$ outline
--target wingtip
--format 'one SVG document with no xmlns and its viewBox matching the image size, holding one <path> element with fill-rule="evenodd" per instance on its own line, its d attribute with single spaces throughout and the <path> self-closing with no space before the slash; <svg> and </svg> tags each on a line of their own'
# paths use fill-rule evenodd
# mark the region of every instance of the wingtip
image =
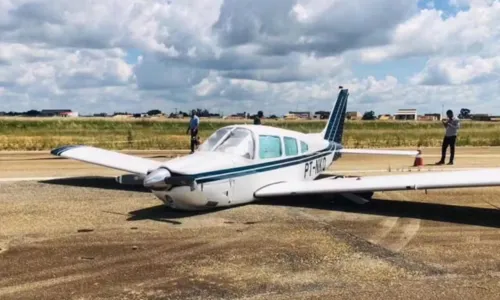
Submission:
<svg viewBox="0 0 500 300">
<path fill-rule="evenodd" d="M 63 146 L 53 149 L 50 153 L 55 156 L 60 156 L 65 152 L 71 149 L 73 149 L 77 147 L 80 147 L 80 145 L 65 145 L 67 146 Z"/>
</svg>

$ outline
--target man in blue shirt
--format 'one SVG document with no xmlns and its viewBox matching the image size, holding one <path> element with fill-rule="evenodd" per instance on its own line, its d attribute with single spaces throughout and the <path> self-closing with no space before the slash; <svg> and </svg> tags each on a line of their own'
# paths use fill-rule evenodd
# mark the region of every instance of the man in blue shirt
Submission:
<svg viewBox="0 0 500 300">
<path fill-rule="evenodd" d="M 199 118 L 196 114 L 196 110 L 192 110 L 191 118 L 187 132 L 188 133 L 190 133 L 191 139 L 191 153 L 194 153 L 195 147 L 196 146 L 197 148 L 198 144 L 198 134 L 199 122 Z"/>
</svg>

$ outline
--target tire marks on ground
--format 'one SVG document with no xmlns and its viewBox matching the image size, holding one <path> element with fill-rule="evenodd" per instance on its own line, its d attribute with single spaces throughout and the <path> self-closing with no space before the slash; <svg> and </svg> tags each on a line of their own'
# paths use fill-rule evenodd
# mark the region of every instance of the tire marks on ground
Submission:
<svg viewBox="0 0 500 300">
<path fill-rule="evenodd" d="M 418 233 L 421 223 L 421 219 L 412 219 L 396 217 L 386 217 L 380 224 L 380 228 L 369 239 L 369 241 L 394 252 L 400 252 L 413 240 Z M 397 192 L 393 192 L 393 195 L 398 197 L 398 199 L 407 200 L 409 199 L 403 193 Z M 388 198 L 386 193 L 385 195 L 388 199 Z"/>
</svg>

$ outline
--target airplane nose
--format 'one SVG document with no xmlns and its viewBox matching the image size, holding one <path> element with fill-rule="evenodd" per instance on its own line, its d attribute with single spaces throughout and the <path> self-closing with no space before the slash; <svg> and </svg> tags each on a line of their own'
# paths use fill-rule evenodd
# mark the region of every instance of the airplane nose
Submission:
<svg viewBox="0 0 500 300">
<path fill-rule="evenodd" d="M 163 168 L 158 168 L 158 169 L 154 171 L 147 175 L 144 179 L 143 184 L 146 188 L 155 189 L 160 189 L 167 188 L 167 184 L 165 183 L 165 179 L 171 176 L 171 174 L 167 169 Z"/>
</svg>

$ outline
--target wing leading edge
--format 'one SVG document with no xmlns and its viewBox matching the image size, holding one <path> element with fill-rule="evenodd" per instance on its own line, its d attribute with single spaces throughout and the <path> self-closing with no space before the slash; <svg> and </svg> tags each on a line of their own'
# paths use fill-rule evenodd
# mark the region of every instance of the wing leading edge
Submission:
<svg viewBox="0 0 500 300">
<path fill-rule="evenodd" d="M 73 159 L 84 162 L 114 169 L 141 175 L 146 175 L 149 170 L 155 169 L 161 166 L 161 162 L 153 160 L 135 156 L 93 147 L 89 146 L 84 146 L 76 145 L 74 146 L 67 146 L 58 148 L 51 151 L 52 155 Z"/>
<path fill-rule="evenodd" d="M 465 171 L 455 171 L 429 172 L 414 174 L 390 175 L 369 176 L 356 178 L 327 178 L 314 181 L 306 181 L 284 182 L 266 186 L 260 189 L 255 192 L 255 198 L 293 195 L 351 193 L 408 190 L 416 190 L 475 187 L 500 186 L 500 168 L 493 169 L 488 169 Z"/>
</svg>

